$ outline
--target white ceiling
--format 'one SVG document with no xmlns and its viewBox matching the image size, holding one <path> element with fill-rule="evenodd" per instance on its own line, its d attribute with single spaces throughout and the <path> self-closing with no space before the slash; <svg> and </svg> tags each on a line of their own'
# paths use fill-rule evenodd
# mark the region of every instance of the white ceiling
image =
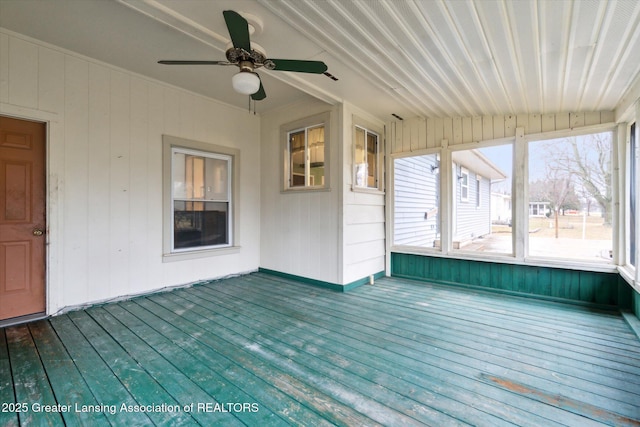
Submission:
<svg viewBox="0 0 640 427">
<path fill-rule="evenodd" d="M 258 17 L 264 28 L 251 39 L 260 44 L 271 58 L 323 60 L 329 67 L 329 72 L 340 79 L 336 82 L 326 76 L 259 70 L 268 98 L 255 104 L 258 113 L 313 96 L 330 103 L 348 101 L 387 121 L 393 112 L 403 117 L 442 117 L 577 111 L 613 110 L 640 74 L 640 0 L 601 1 L 507 0 L 88 0 L 0 0 L 0 26 L 5 28 L 241 107 L 248 107 L 248 97 L 233 92 L 229 81 L 236 67 L 206 66 L 165 66 L 155 63 L 160 59 L 201 59 L 222 60 L 229 37 L 221 11 L 228 9 Z"/>
</svg>

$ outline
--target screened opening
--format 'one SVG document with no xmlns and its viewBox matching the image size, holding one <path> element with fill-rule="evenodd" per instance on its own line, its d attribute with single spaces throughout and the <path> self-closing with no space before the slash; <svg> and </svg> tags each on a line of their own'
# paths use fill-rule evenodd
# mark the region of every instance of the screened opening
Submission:
<svg viewBox="0 0 640 427">
<path fill-rule="evenodd" d="M 576 259 L 591 261 L 610 261 L 612 257 L 612 174 L 611 159 L 613 132 L 603 132 L 601 133 L 547 140 L 530 142 L 528 146 L 529 156 L 529 167 L 528 188 L 530 212 L 528 223 L 528 253 L 533 256 Z"/>
<path fill-rule="evenodd" d="M 512 254 L 511 203 L 511 187 L 513 164 L 513 148 L 511 144 L 452 151 L 452 186 L 454 190 L 452 196 L 452 249 L 477 252 Z"/>
<path fill-rule="evenodd" d="M 402 245 L 434 248 L 440 245 L 439 209 L 440 197 L 440 177 L 439 158 L 437 154 L 424 155 L 394 159 L 394 245 Z"/>
</svg>

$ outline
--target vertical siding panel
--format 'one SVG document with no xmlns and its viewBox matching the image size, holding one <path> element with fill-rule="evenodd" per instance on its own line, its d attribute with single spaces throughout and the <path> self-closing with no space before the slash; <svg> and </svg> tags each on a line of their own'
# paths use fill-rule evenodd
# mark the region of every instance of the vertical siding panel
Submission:
<svg viewBox="0 0 640 427">
<path fill-rule="evenodd" d="M 571 270 L 569 273 L 569 281 L 566 286 L 566 297 L 573 300 L 579 300 L 580 294 L 580 277 L 581 271 Z"/>
<path fill-rule="evenodd" d="M 455 264 L 454 269 L 457 273 L 457 283 L 468 284 L 470 281 L 470 261 L 464 260 L 457 260 L 456 266 Z"/>
<path fill-rule="evenodd" d="M 443 139 L 447 139 L 449 141 L 450 145 L 453 139 L 453 119 L 449 117 L 445 118 L 443 118 Z"/>
<path fill-rule="evenodd" d="M 548 132 L 556 130 L 556 115 L 552 114 L 546 114 L 542 116 L 542 132 Z"/>
<path fill-rule="evenodd" d="M 585 126 L 592 125 L 596 125 L 604 122 L 601 121 L 601 116 L 600 112 L 586 112 L 584 115 L 584 124 Z"/>
<path fill-rule="evenodd" d="M 178 136 L 186 138 L 186 136 L 181 134 L 180 105 L 176 100 L 180 99 L 180 92 L 176 89 L 164 87 L 164 97 L 163 101 L 164 111 L 164 132 L 169 135 Z"/>
<path fill-rule="evenodd" d="M 532 134 L 539 133 L 542 131 L 542 116 L 538 114 L 530 114 L 528 120 L 528 133 Z"/>
<path fill-rule="evenodd" d="M 148 155 L 147 160 L 148 170 L 152 173 L 159 174 L 162 170 L 162 153 L 160 141 L 164 130 L 163 98 L 164 94 L 162 87 L 156 84 L 150 84 L 148 95 L 148 112 L 147 151 Z M 147 211 L 145 216 L 147 220 L 146 224 L 149 247 L 158 250 L 146 250 L 146 254 L 149 265 L 158 265 L 158 252 L 163 246 L 163 234 L 157 230 L 163 230 L 163 210 L 162 199 L 163 191 L 161 178 L 147 180 Z M 162 268 L 149 268 L 147 279 L 150 285 L 156 285 L 165 282 Z"/>
<path fill-rule="evenodd" d="M 514 115 L 507 115 L 506 117 L 505 115 L 504 137 L 510 137 L 515 136 L 516 124 L 516 116 Z"/>
<path fill-rule="evenodd" d="M 484 267 L 483 269 L 484 264 L 482 262 L 474 261 L 469 261 L 469 284 L 477 286 L 484 286 L 488 287 L 489 282 L 486 278 L 486 274 L 484 274 Z"/>
<path fill-rule="evenodd" d="M 38 76 L 38 105 L 41 110 L 52 112 L 57 112 L 60 106 L 64 101 L 64 55 L 56 51 L 43 47 L 39 47 Z"/>
<path fill-rule="evenodd" d="M 394 137 L 392 141 L 392 153 L 398 153 L 402 151 L 403 129 L 402 122 L 397 121 L 393 122 Z"/>
<path fill-rule="evenodd" d="M 7 103 L 9 102 L 9 36 L 0 33 L 0 102 Z"/>
<path fill-rule="evenodd" d="M 537 280 L 536 287 L 542 290 L 542 294 L 548 296 L 553 296 L 553 283 L 551 275 L 551 269 L 546 267 L 536 267 L 538 271 L 537 272 Z"/>
<path fill-rule="evenodd" d="M 439 147 L 440 143 L 440 141 L 436 141 L 435 134 L 435 127 L 434 120 L 431 118 L 427 118 L 426 121 L 426 132 L 427 148 L 432 148 Z"/>
<path fill-rule="evenodd" d="M 9 44 L 9 63 L 8 65 L 10 86 L 9 93 L 9 103 L 34 109 L 38 107 L 38 47 L 35 45 L 17 38 L 11 38 Z"/>
<path fill-rule="evenodd" d="M 600 273 L 599 274 L 593 273 L 589 273 L 594 275 L 595 297 L 597 303 L 602 304 L 608 304 L 612 305 L 617 303 L 617 278 L 614 274 Z"/>
<path fill-rule="evenodd" d="M 88 66 L 86 62 L 70 57 L 66 57 L 65 62 L 64 137 L 65 144 L 64 197 L 64 264 L 63 268 L 64 282 L 64 300 L 67 305 L 79 304 L 93 297 L 87 286 L 87 263 L 88 229 L 87 225 L 88 211 L 87 205 L 88 183 L 89 177 L 87 140 L 89 135 L 88 118 L 88 101 L 89 97 L 88 82 Z"/>
<path fill-rule="evenodd" d="M 473 141 L 473 129 L 472 131 L 473 123 L 473 119 L 470 117 L 465 117 L 463 118 L 462 119 L 462 142 L 464 143 L 468 143 Z"/>
<path fill-rule="evenodd" d="M 482 119 L 482 140 L 489 140 L 494 139 L 494 118 L 491 116 L 483 116 Z"/>
<path fill-rule="evenodd" d="M 483 139 L 483 124 L 482 117 L 480 116 L 475 116 L 472 120 L 472 141 L 482 141 Z"/>
<path fill-rule="evenodd" d="M 587 274 L 580 274 L 579 293 L 579 297 L 581 301 L 596 302 L 596 277 L 597 277 L 595 273 L 589 273 Z"/>
<path fill-rule="evenodd" d="M 499 115 L 497 116 L 493 116 L 493 137 L 491 138 L 496 139 L 501 138 L 505 136 L 505 120 L 506 120 L 505 116 L 501 116 Z"/>
<path fill-rule="evenodd" d="M 569 129 L 570 125 L 569 118 L 569 114 L 567 113 L 559 113 L 555 115 L 555 129 L 552 130 L 562 130 Z"/>
<path fill-rule="evenodd" d="M 526 290 L 526 292 L 534 293 L 538 285 L 539 267 L 534 267 L 532 266 L 527 268 L 524 272 L 524 287 Z"/>
<path fill-rule="evenodd" d="M 411 151 L 411 139 L 413 138 L 411 126 L 411 120 L 403 120 L 402 123 L 403 132 L 402 135 L 402 145 L 401 152 L 407 152 Z"/>
<path fill-rule="evenodd" d="M 111 229 L 109 242 L 110 246 L 110 254 L 109 263 L 111 268 L 110 285 L 113 292 L 118 295 L 128 295 L 130 287 L 130 270 L 131 254 L 129 250 L 129 227 L 130 155 L 130 76 L 117 71 L 111 71 L 110 110 L 110 155 L 109 159 L 111 172 L 110 181 L 110 217 Z"/>
<path fill-rule="evenodd" d="M 529 267 L 521 265 L 512 265 L 513 275 L 513 284 L 512 286 L 514 291 L 526 293 L 528 291 L 527 287 L 526 278 L 526 272 Z"/>
<path fill-rule="evenodd" d="M 108 298 L 110 294 L 109 276 L 110 272 L 109 257 L 110 223 L 110 198 L 104 196 L 110 193 L 110 172 L 108 160 L 110 156 L 110 71 L 105 67 L 94 64 L 89 64 L 89 90 L 91 94 L 89 102 L 89 127 L 91 131 L 88 137 L 88 167 L 91 172 L 87 197 L 88 209 L 88 228 L 91 232 L 91 241 L 87 253 L 88 282 L 92 284 L 92 298 L 100 300 Z"/>
<path fill-rule="evenodd" d="M 445 137 L 444 136 L 444 120 L 441 118 L 437 118 L 435 119 L 434 120 L 434 131 L 435 139 L 437 146 L 441 146 L 442 141 Z"/>
<path fill-rule="evenodd" d="M 425 120 L 421 118 L 417 118 L 412 120 L 412 126 L 411 124 L 412 132 L 411 151 L 426 149 L 427 145 L 426 138 L 426 125 Z"/>
<path fill-rule="evenodd" d="M 453 117 L 452 120 L 452 133 L 453 143 L 455 144 L 459 144 L 463 142 L 463 136 L 462 121 L 461 117 Z"/>
<path fill-rule="evenodd" d="M 601 115 L 601 123 L 610 123 L 615 122 L 615 112 L 613 111 L 604 111 L 600 113 Z"/>
<path fill-rule="evenodd" d="M 147 106 L 148 100 L 148 83 L 134 77 L 131 81 L 130 124 L 130 189 L 129 193 L 130 203 L 130 209 L 129 238 L 130 242 L 129 253 L 134 255 L 141 254 L 149 247 L 146 230 L 148 201 L 147 196 L 147 178 L 152 175 L 148 169 L 147 154 L 148 110 Z M 148 265 L 143 258 L 137 262 L 131 263 L 131 280 L 135 289 L 151 289 L 148 279 Z"/>
<path fill-rule="evenodd" d="M 181 137 L 192 139 L 195 139 L 195 121 L 194 114 L 195 110 L 194 105 L 194 97 L 188 93 L 184 92 L 180 92 L 178 100 L 179 105 L 180 133 Z"/>
</svg>

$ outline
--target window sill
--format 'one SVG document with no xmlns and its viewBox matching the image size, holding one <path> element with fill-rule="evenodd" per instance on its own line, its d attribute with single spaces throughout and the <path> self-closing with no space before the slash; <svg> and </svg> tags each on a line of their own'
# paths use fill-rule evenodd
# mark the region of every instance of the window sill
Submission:
<svg viewBox="0 0 640 427">
<path fill-rule="evenodd" d="M 229 247 L 212 249 L 195 250 L 186 252 L 172 253 L 165 253 L 162 258 L 162 262 L 172 262 L 181 261 L 211 257 L 217 256 L 221 256 L 239 253 L 241 248 L 240 246 L 233 246 Z"/>
<path fill-rule="evenodd" d="M 363 193 L 377 195 L 385 195 L 385 192 L 377 188 L 360 187 L 356 186 L 351 186 L 351 191 L 354 192 L 359 193 Z"/>
<path fill-rule="evenodd" d="M 302 187 L 300 188 L 289 188 L 282 190 L 281 189 L 281 194 L 286 194 L 307 193 L 324 192 L 328 192 L 332 191 L 330 187 Z"/>
</svg>

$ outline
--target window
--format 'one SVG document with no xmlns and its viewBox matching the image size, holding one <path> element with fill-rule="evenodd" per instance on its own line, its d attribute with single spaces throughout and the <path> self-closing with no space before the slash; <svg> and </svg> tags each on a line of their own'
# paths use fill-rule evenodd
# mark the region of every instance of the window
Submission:
<svg viewBox="0 0 640 427">
<path fill-rule="evenodd" d="M 325 113 L 296 121 L 282 126 L 281 131 L 283 158 L 283 187 L 284 191 L 317 190 L 329 189 L 329 145 L 327 139 L 330 134 L 329 124 L 330 114 Z"/>
<path fill-rule="evenodd" d="M 460 167 L 459 172 L 458 178 L 460 191 L 460 200 L 466 202 L 469 200 L 469 174 L 468 170 L 463 167 Z"/>
<path fill-rule="evenodd" d="M 237 163 L 239 156 L 239 150 L 168 136 L 163 136 L 163 148 L 164 158 L 163 165 L 165 201 L 165 221 L 164 252 L 166 256 L 192 253 L 231 247 L 238 244 L 234 240 L 237 233 L 234 230 L 235 224 L 234 183 L 237 179 Z"/>
<path fill-rule="evenodd" d="M 291 132 L 288 134 L 289 148 L 289 168 L 290 172 L 289 183 L 289 187 L 314 187 L 318 186 L 323 187 L 325 175 L 324 164 L 324 138 L 325 134 L 323 125 L 316 125 Z"/>
<path fill-rule="evenodd" d="M 437 153 L 394 159 L 393 166 L 394 170 L 393 241 L 394 245 L 413 246 L 428 248 L 440 247 L 440 222 L 439 218 L 440 188 L 440 165 Z"/>
<path fill-rule="evenodd" d="M 612 170 L 611 161 L 613 132 L 598 133 L 541 141 L 533 141 L 528 144 L 529 160 L 528 192 L 530 207 L 530 215 L 528 219 L 528 254 L 533 256 L 583 260 L 588 261 L 610 261 L 612 257 Z"/>
<path fill-rule="evenodd" d="M 354 157 L 355 179 L 355 187 L 379 189 L 378 174 L 378 150 L 379 138 L 378 134 L 360 126 L 355 126 L 355 153 Z"/>
<path fill-rule="evenodd" d="M 172 152 L 172 164 L 173 238 L 172 251 L 228 246 L 231 244 L 230 212 L 231 208 L 231 182 L 232 164 L 230 156 L 184 149 L 173 147 Z"/>
<path fill-rule="evenodd" d="M 511 219 L 511 178 L 513 174 L 513 144 L 505 144 L 478 148 L 455 150 L 451 152 L 453 177 L 452 181 L 455 192 L 451 199 L 451 249 L 479 253 L 513 254 Z"/>
</svg>

